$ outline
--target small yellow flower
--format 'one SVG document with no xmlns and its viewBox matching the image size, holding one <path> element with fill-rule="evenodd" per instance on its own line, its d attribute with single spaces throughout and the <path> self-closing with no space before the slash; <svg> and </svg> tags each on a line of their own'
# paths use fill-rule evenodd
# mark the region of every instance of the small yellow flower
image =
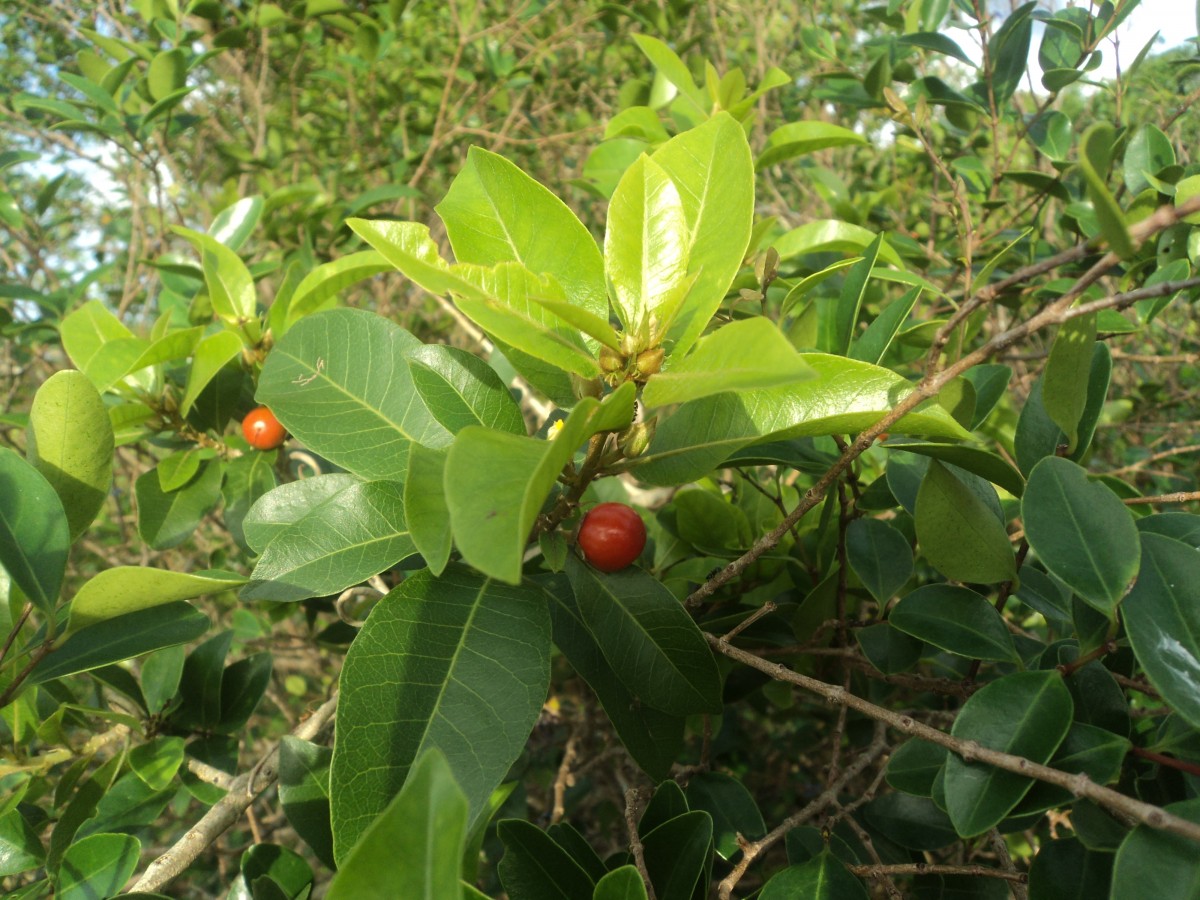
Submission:
<svg viewBox="0 0 1200 900">
<path fill-rule="evenodd" d="M 557 437 L 564 427 L 565 420 L 559 419 L 550 425 L 547 434 L 547 440 L 552 440 Z"/>
</svg>

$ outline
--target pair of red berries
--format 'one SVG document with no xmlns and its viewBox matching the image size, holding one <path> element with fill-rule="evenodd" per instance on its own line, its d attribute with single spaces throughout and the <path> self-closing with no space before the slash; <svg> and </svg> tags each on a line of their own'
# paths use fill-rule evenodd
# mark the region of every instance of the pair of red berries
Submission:
<svg viewBox="0 0 1200 900">
<path fill-rule="evenodd" d="M 577 533 L 577 542 L 587 562 L 602 572 L 615 572 L 625 568 L 636 560 L 644 548 L 647 536 L 645 525 L 638 513 L 624 503 L 606 502 L 593 507 L 584 517 Z"/>
<path fill-rule="evenodd" d="M 251 411 L 243 420 L 242 425 L 243 435 L 252 448 L 263 451 L 274 449 L 280 446 L 286 438 L 286 432 L 283 426 L 269 409 L 263 405 Z"/>
</svg>

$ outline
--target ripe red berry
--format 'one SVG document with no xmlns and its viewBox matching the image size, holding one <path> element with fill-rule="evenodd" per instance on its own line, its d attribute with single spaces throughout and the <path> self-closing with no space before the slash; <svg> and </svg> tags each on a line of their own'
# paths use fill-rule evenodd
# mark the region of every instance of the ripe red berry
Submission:
<svg viewBox="0 0 1200 900">
<path fill-rule="evenodd" d="M 640 516 L 630 507 L 620 503 L 600 503 L 586 514 L 578 531 L 577 540 L 586 560 L 593 566 L 603 572 L 615 572 L 625 568 L 638 558 L 646 544 L 646 528 Z"/>
<path fill-rule="evenodd" d="M 269 450 L 277 448 L 284 442 L 286 435 L 285 429 L 268 407 L 258 407 L 247 414 L 242 423 L 242 428 L 246 441 L 254 448 L 260 450 Z"/>
</svg>

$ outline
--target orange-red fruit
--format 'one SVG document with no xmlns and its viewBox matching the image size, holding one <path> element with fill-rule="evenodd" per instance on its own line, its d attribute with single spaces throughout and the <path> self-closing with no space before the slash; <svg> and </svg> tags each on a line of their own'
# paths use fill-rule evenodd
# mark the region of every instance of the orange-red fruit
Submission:
<svg viewBox="0 0 1200 900">
<path fill-rule="evenodd" d="M 266 406 L 253 409 L 244 419 L 242 423 L 243 435 L 252 448 L 264 451 L 277 448 L 284 442 L 286 435 L 285 429 L 272 412 Z"/>
<path fill-rule="evenodd" d="M 578 544 L 588 563 L 603 572 L 615 572 L 625 568 L 636 560 L 644 548 L 646 541 L 646 528 L 639 514 L 626 504 L 609 502 L 599 504 L 586 514 L 580 526 L 577 537 Z"/>
</svg>

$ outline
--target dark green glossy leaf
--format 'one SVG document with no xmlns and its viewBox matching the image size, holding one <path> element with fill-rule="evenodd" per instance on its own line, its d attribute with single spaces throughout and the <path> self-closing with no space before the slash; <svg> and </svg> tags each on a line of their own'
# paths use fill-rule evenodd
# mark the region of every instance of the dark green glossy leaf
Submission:
<svg viewBox="0 0 1200 900">
<path fill-rule="evenodd" d="M 271 843 L 256 843 L 243 853 L 240 862 L 240 879 L 255 900 L 290 900 L 305 895 L 311 888 L 314 876 L 311 866 L 303 857 L 286 847 Z"/>
<path fill-rule="evenodd" d="M 32 685 L 133 658 L 157 650 L 193 640 L 206 632 L 210 624 L 208 617 L 185 602 L 173 602 L 105 620 L 76 632 L 35 667 L 28 680 Z"/>
<path fill-rule="evenodd" d="M 203 517 L 218 504 L 223 476 L 223 466 L 219 460 L 212 460 L 202 465 L 197 475 L 185 486 L 169 493 L 163 492 L 156 472 L 151 470 L 138 477 L 135 487 L 138 507 L 138 533 L 155 550 L 169 549 L 182 543 L 190 537 Z"/>
<path fill-rule="evenodd" d="M 18 810 L 13 809 L 0 817 L 0 877 L 16 875 L 40 867 L 45 859 L 45 851 L 37 834 Z"/>
<path fill-rule="evenodd" d="M 632 568 L 604 576 L 571 555 L 566 566 L 580 614 L 608 662 L 629 691 L 646 704 L 677 716 L 703 712 L 720 713 L 720 678 L 714 658 L 700 630 L 682 605 L 660 582 L 643 571 Z"/>
<path fill-rule="evenodd" d="M 610 872 L 597 882 L 593 896 L 593 900 L 647 900 L 646 888 L 640 874 L 633 865 L 625 865 Z"/>
<path fill-rule="evenodd" d="M 759 900 L 848 900 L 866 900 L 869 896 L 861 882 L 847 871 L 844 864 L 834 857 L 828 850 L 800 865 L 792 866 L 776 874 L 767 882 L 759 896 Z"/>
<path fill-rule="evenodd" d="M 1139 532 L 1157 534 L 1172 538 L 1186 544 L 1194 549 L 1200 550 L 1200 515 L 1183 512 L 1168 512 L 1154 514 L 1137 519 L 1135 524 Z"/>
<path fill-rule="evenodd" d="M 70 541 L 69 524 L 61 502 L 51 483 L 12 449 L 0 448 L 0 564 L 29 600 L 45 614 L 51 617 L 61 589 Z"/>
<path fill-rule="evenodd" d="M 690 811 L 686 795 L 677 782 L 668 779 L 657 786 L 638 823 L 638 835 L 643 837 L 661 825 Z"/>
<path fill-rule="evenodd" d="M 723 860 L 728 860 L 740 852 L 738 835 L 750 841 L 757 840 L 765 835 L 767 830 L 761 814 L 752 795 L 740 781 L 728 775 L 715 772 L 705 772 L 693 777 L 688 783 L 686 793 L 689 809 L 707 811 L 713 820 L 713 830 L 716 854 Z"/>
<path fill-rule="evenodd" d="M 1028 541 L 1045 567 L 1069 586 L 1082 600 L 1110 617 L 1137 573 L 1140 553 L 1137 530 L 1129 511 L 1115 494 L 1103 483 L 1090 481 L 1081 467 L 1065 459 L 1048 457 L 1037 464 L 1031 472 L 1021 507 Z"/>
<path fill-rule="evenodd" d="M 1029 900 L 1091 900 L 1108 897 L 1113 865 L 1113 854 L 1090 851 L 1074 837 L 1042 843 L 1029 871 Z"/>
<path fill-rule="evenodd" d="M 909 452 L 948 462 L 989 481 L 1016 497 L 1020 497 L 1024 490 L 1024 479 L 1018 470 L 999 456 L 981 448 L 958 444 L 926 442 L 902 438 L 890 440 L 884 445 L 885 449 Z"/>
<path fill-rule="evenodd" d="M 331 749 L 288 735 L 280 743 L 279 788 L 280 801 L 289 823 L 322 862 L 330 868 L 334 867 L 332 830 L 330 823 L 329 773 L 332 756 Z"/>
<path fill-rule="evenodd" d="M 906 793 L 887 793 L 873 799 L 863 809 L 864 816 L 869 824 L 890 840 L 905 848 L 922 851 L 940 849 L 958 841 L 959 837 L 946 813 L 937 807 L 931 799 Z"/>
<path fill-rule="evenodd" d="M 1151 682 L 1173 708 L 1194 726 L 1200 727 L 1200 552 L 1178 541 L 1158 534 L 1141 533 L 1142 558 L 1136 581 L 1122 607 L 1126 629 L 1135 653 Z"/>
<path fill-rule="evenodd" d="M 1027 671 L 1008 675 L 990 683 L 973 695 L 963 707 L 951 731 L 953 737 L 1042 763 L 1047 762 L 1064 738 L 1070 726 L 1073 710 L 1071 696 L 1057 671 Z M 1029 790 L 1034 780 L 978 762 L 968 762 L 952 754 L 946 762 L 945 789 L 948 813 L 958 833 L 965 838 L 982 834 L 1003 820 Z"/>
<path fill-rule="evenodd" d="M 222 691 L 224 683 L 225 661 L 233 640 L 233 631 L 228 629 L 217 633 L 190 652 L 184 665 L 180 686 L 181 704 L 171 715 L 174 721 L 184 726 L 206 731 L 214 729 L 220 721 L 222 709 Z"/>
<path fill-rule="evenodd" d="M 927 797 L 931 795 L 935 778 L 944 765 L 948 751 L 943 747 L 914 738 L 899 746 L 891 755 L 888 761 L 886 778 L 888 783 L 899 791 L 909 794 Z"/>
<path fill-rule="evenodd" d="M 505 890 L 513 900 L 580 900 L 591 897 L 595 886 L 591 877 L 570 855 L 544 832 L 531 823 L 516 819 L 505 819 L 498 824 L 497 831 L 506 851 L 496 867 Z"/>
<path fill-rule="evenodd" d="M 668 821 L 649 832 L 643 840 L 645 862 L 657 900 L 690 900 L 707 867 L 713 840 L 713 824 L 708 812 L 692 811 Z"/>
<path fill-rule="evenodd" d="M 925 585 L 909 594 L 893 608 L 888 620 L 892 626 L 914 637 L 954 654 L 972 659 L 1015 661 L 1017 657 L 1011 634 L 1000 613 L 982 595 L 963 587 L 944 584 Z"/>
<path fill-rule="evenodd" d="M 897 591 L 907 582 L 913 571 L 913 553 L 908 541 L 898 530 L 882 520 L 865 518 L 853 520 L 846 531 L 846 547 L 848 562 L 851 568 L 874 598 L 881 604 L 886 604 Z"/>
<path fill-rule="evenodd" d="M 1123 841 L 1116 855 L 1112 878 L 1112 897 L 1145 897 L 1157 900 L 1190 900 L 1200 894 L 1200 868 L 1196 864 L 1195 841 L 1139 824 Z M 1165 810 L 1195 823 L 1200 823 L 1200 800 L 1191 799 L 1166 805 Z"/>
<path fill-rule="evenodd" d="M 909 670 L 918 662 L 925 647 L 924 642 L 913 637 L 894 627 L 886 621 L 854 630 L 854 635 L 868 661 L 883 674 L 895 674 Z"/>
</svg>

